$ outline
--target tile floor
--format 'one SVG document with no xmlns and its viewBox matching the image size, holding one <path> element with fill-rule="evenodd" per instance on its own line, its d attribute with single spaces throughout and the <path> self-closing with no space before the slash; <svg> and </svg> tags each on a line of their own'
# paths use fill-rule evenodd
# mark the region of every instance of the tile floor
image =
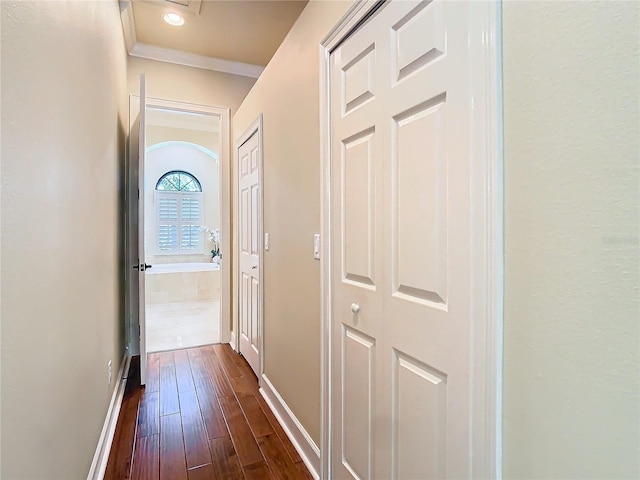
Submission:
<svg viewBox="0 0 640 480">
<path fill-rule="evenodd" d="M 146 338 L 147 352 L 154 352 L 187 348 L 209 344 L 220 343 L 219 326 L 220 305 L 219 300 L 207 300 L 175 303 L 151 304 L 146 305 L 146 326 L 147 334 Z"/>
</svg>

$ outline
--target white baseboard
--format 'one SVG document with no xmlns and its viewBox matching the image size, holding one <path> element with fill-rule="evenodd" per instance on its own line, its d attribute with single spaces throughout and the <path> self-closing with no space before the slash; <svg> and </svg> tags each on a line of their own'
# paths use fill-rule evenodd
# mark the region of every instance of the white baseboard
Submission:
<svg viewBox="0 0 640 480">
<path fill-rule="evenodd" d="M 274 414 L 315 480 L 319 480 L 320 462 L 320 450 L 308 433 L 269 380 L 263 373 L 260 391 L 262 395 Z"/>
<path fill-rule="evenodd" d="M 102 480 L 104 476 L 115 432 L 125 390 L 127 378 L 129 370 L 131 357 L 125 354 L 121 366 L 118 376 L 119 381 L 114 385 L 114 389 L 106 416 L 104 424 L 88 475 L 86 480 Z"/>
</svg>

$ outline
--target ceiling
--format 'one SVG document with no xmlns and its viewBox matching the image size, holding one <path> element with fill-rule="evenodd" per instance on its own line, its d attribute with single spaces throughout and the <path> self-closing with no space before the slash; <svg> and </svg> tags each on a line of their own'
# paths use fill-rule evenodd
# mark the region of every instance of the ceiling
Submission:
<svg viewBox="0 0 640 480">
<path fill-rule="evenodd" d="M 211 58 L 260 66 L 265 66 L 271 58 L 306 5 L 307 0 L 132 0 L 135 35 L 137 42 L 146 45 L 185 52 Z M 169 25 L 163 21 L 163 15 L 169 11 L 180 13 L 185 18 L 185 25 L 178 27 Z"/>
</svg>

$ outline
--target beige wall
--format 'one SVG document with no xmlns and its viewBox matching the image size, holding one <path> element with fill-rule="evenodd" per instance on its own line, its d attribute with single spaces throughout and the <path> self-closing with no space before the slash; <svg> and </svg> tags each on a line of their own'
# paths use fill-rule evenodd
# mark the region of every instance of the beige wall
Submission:
<svg viewBox="0 0 640 480">
<path fill-rule="evenodd" d="M 230 107 L 232 116 L 244 98 L 254 84 L 256 80 L 252 78 L 223 73 L 130 56 L 128 60 L 128 92 L 138 95 L 140 76 L 143 72 L 146 76 L 146 92 L 148 97 L 220 107 Z"/>
<path fill-rule="evenodd" d="M 504 478 L 600 478 L 639 478 L 639 376 L 640 311 L 638 302 L 639 188 L 639 26 L 638 2 L 533 2 L 504 3 L 504 106 L 506 229 L 504 400 Z"/>
<path fill-rule="evenodd" d="M 167 141 L 181 141 L 198 144 L 207 148 L 217 154 L 219 149 L 219 132 L 209 132 L 198 130 L 194 130 L 154 125 L 147 125 L 146 130 L 146 146 L 148 147 Z"/>
<path fill-rule="evenodd" d="M 113 360 L 113 383 L 117 377 L 124 350 L 123 305 L 123 177 L 126 112 L 126 57 L 117 2 L 29 2 L 1 1 L 2 33 L 1 51 L 2 65 L 2 307 L 2 479 L 86 479 L 106 414 L 114 384 L 107 385 L 107 362 Z"/>
<path fill-rule="evenodd" d="M 323 38 L 349 8 L 350 2 L 311 1 L 308 5 L 236 114 L 233 121 L 235 136 L 241 135 L 261 112 L 264 116 L 264 231 L 270 233 L 270 249 L 264 256 L 264 276 L 265 373 L 317 444 L 320 438 L 320 262 L 313 259 L 313 234 L 320 231 L 319 59 L 318 46 Z"/>
</svg>

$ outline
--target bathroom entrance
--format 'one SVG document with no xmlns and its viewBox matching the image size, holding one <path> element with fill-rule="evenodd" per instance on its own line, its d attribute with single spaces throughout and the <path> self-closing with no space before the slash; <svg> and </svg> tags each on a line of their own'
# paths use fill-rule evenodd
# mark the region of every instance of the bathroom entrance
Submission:
<svg viewBox="0 0 640 480">
<path fill-rule="evenodd" d="M 222 258 L 227 242 L 229 214 L 223 207 L 228 193 L 228 172 L 226 168 L 228 147 L 228 109 L 200 106 L 147 98 L 144 121 L 144 158 L 136 175 L 143 178 L 139 194 L 143 208 L 138 219 L 143 228 L 144 260 L 144 293 L 140 298 L 140 316 L 146 320 L 140 323 L 140 351 L 148 353 L 194 347 L 225 341 L 229 334 L 222 327 L 228 324 L 229 309 L 224 306 L 229 294 L 229 270 Z M 135 325 L 132 321 L 131 338 L 136 339 Z M 140 101 L 132 98 L 132 106 Z"/>
</svg>

